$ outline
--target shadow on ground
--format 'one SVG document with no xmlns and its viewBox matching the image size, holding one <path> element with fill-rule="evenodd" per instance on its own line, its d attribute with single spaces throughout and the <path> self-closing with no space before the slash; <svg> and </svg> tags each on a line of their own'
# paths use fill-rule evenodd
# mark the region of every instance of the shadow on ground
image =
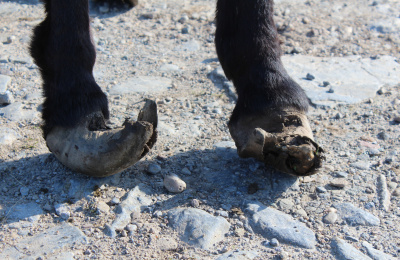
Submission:
<svg viewBox="0 0 400 260">
<path fill-rule="evenodd" d="M 3 223 L 9 223 L 16 222 L 22 219 L 29 219 L 30 215 L 39 215 L 48 212 L 54 212 L 54 204 L 68 203 L 72 206 L 83 199 L 88 201 L 97 196 L 98 188 L 102 187 L 110 191 L 120 188 L 127 190 L 134 189 L 139 183 L 149 187 L 152 192 L 151 196 L 156 198 L 154 204 L 146 209 L 150 213 L 156 210 L 167 210 L 179 206 L 189 206 L 191 199 L 196 198 L 204 201 L 207 205 L 215 210 L 222 208 L 228 210 L 234 207 L 242 207 L 245 202 L 257 200 L 266 205 L 274 203 L 285 192 L 289 189 L 297 187 L 297 178 L 275 171 L 252 159 L 240 159 L 233 148 L 218 147 L 213 149 L 195 150 L 178 153 L 170 157 L 158 157 L 154 159 L 145 159 L 121 173 L 105 178 L 94 178 L 75 173 L 61 165 L 52 154 L 45 154 L 9 162 L 2 162 L 0 169 L 1 180 L 0 191 L 2 199 L 0 203 L 0 211 L 2 215 Z M 163 186 L 162 174 L 177 173 L 187 184 L 187 191 L 172 196 Z M 156 175 L 149 175 L 146 170 L 150 163 L 157 163 L 162 167 L 162 171 Z M 36 205 L 37 211 L 24 210 L 20 215 L 15 215 L 16 207 L 22 204 Z M 167 195 L 164 200 L 158 198 L 162 195 Z M 108 202 L 109 198 L 104 198 L 104 202 Z M 83 212 L 90 215 L 94 212 Z M 28 194 L 24 196 L 20 194 Z"/>
</svg>

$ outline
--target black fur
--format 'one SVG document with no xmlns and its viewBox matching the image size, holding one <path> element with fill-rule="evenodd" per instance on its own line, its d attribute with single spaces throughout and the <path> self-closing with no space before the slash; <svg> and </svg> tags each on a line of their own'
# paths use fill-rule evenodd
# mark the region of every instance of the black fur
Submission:
<svg viewBox="0 0 400 260">
<path fill-rule="evenodd" d="M 281 49 L 279 44 L 278 35 L 273 19 L 273 0 L 218 0 L 217 5 L 216 23 L 217 27 L 215 42 L 218 56 L 227 77 L 232 80 L 238 93 L 238 102 L 233 112 L 231 122 L 242 116 L 261 114 L 274 110 L 291 107 L 305 112 L 308 108 L 308 100 L 303 90 L 288 75 L 281 62 Z M 109 116 L 107 98 L 95 81 L 92 72 L 96 57 L 95 50 L 90 38 L 88 0 L 44 0 L 46 13 L 46 18 L 40 25 L 35 28 L 31 46 L 31 54 L 40 69 L 43 80 L 43 87 L 45 99 L 42 116 L 45 122 L 44 128 L 44 136 L 55 126 L 72 127 L 79 123 L 86 115 L 99 110 L 107 120 Z M 113 1 L 134 3 L 134 0 L 115 0 Z"/>
<path fill-rule="evenodd" d="M 280 58 L 281 50 L 276 27 L 273 18 L 273 0 L 218 0 L 217 5 L 216 24 L 217 28 L 215 42 L 218 56 L 223 69 L 228 79 L 232 80 L 238 93 L 238 101 L 231 118 L 231 122 L 242 116 L 266 113 L 272 109 L 277 110 L 288 107 L 292 107 L 302 111 L 307 111 L 309 102 L 304 92 L 298 84 L 291 79 L 284 68 Z"/>
<path fill-rule="evenodd" d="M 87 115 L 96 111 L 101 111 L 106 119 L 109 117 L 108 104 L 107 98 L 95 81 L 92 72 L 96 57 L 95 49 L 91 40 L 90 32 L 88 0 L 44 0 L 46 15 L 45 20 L 35 28 L 30 48 L 31 55 L 40 69 L 43 81 L 44 100 L 42 117 L 44 121 L 43 131 L 45 137 L 54 126 L 74 127 Z"/>
</svg>

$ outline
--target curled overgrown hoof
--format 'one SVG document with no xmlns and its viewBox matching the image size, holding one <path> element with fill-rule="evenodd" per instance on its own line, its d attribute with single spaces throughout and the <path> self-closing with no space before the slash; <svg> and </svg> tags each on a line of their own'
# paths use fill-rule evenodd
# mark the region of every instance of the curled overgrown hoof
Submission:
<svg viewBox="0 0 400 260">
<path fill-rule="evenodd" d="M 54 127 L 46 137 L 46 142 L 49 149 L 57 158 L 62 164 L 75 171 L 95 177 L 106 177 L 118 173 L 131 166 L 143 157 L 152 147 L 156 141 L 157 137 L 157 107 L 154 101 L 148 100 L 139 114 L 137 121 L 127 119 L 121 128 L 113 129 L 108 129 L 105 125 L 103 116 L 100 112 L 96 112 L 89 115 L 78 125 L 74 128 Z"/>
<path fill-rule="evenodd" d="M 252 157 L 264 162 L 283 172 L 297 176 L 305 176 L 315 174 L 322 165 L 324 158 L 322 149 L 318 144 L 314 142 L 312 132 L 306 116 L 304 112 L 287 109 L 283 111 L 272 111 L 266 115 L 258 116 L 247 116 L 229 124 L 229 129 L 237 147 L 239 156 L 245 158 Z"/>
</svg>

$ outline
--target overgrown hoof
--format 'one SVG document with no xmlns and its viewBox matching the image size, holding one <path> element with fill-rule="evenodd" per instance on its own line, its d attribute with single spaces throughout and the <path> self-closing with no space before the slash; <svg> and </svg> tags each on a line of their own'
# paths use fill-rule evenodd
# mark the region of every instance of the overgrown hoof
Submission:
<svg viewBox="0 0 400 260">
<path fill-rule="evenodd" d="M 283 172 L 297 176 L 306 176 L 315 174 L 322 165 L 322 161 L 324 160 L 323 151 L 318 144 L 313 141 L 313 135 L 306 116 L 304 112 L 289 110 L 278 112 L 272 112 L 267 115 L 259 116 L 249 116 L 229 123 L 229 129 L 237 147 L 239 156 L 245 158 L 252 157 L 264 162 Z"/>
<path fill-rule="evenodd" d="M 46 138 L 47 145 L 49 149 L 57 158 L 62 164 L 75 171 L 95 177 L 106 177 L 118 173 L 131 166 L 143 157 L 152 147 L 156 141 L 157 137 L 157 107 L 154 101 L 147 101 L 140 113 L 139 112 L 138 121 L 126 120 L 121 128 L 115 129 L 106 129 L 104 122 L 104 118 L 100 112 L 96 112 L 87 116 L 84 121 L 74 128 L 68 128 L 56 127 L 50 131 Z"/>
</svg>

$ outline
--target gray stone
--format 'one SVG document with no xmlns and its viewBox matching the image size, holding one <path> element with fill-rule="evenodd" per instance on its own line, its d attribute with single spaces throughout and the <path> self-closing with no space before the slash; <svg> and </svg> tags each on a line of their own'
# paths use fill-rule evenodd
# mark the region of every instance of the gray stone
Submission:
<svg viewBox="0 0 400 260">
<path fill-rule="evenodd" d="M 384 56 L 375 60 L 358 56 L 343 57 L 323 58 L 299 55 L 294 56 L 283 56 L 283 62 L 288 72 L 305 90 L 312 103 L 316 105 L 327 106 L 334 106 L 337 104 L 352 104 L 361 102 L 375 96 L 378 90 L 385 84 L 392 85 L 398 84 L 399 80 L 399 76 L 400 64 L 396 62 L 396 57 Z M 329 93 L 323 86 L 323 81 L 330 81 L 334 93 Z M 311 72 L 317 80 L 308 80 L 303 76 Z"/>
<path fill-rule="evenodd" d="M 157 246 L 160 250 L 165 251 L 172 251 L 177 249 L 178 247 L 178 243 L 172 238 L 162 237 L 158 240 L 157 241 Z"/>
<path fill-rule="evenodd" d="M 65 204 L 56 204 L 54 207 L 57 215 L 63 219 L 65 220 L 69 219 L 71 215 L 70 210 L 71 210 L 69 206 Z"/>
<path fill-rule="evenodd" d="M 346 236 L 345 238 L 350 241 L 355 242 L 359 242 L 359 239 L 355 237 L 351 236 Z"/>
<path fill-rule="evenodd" d="M 89 179 L 85 176 L 80 176 L 72 179 L 64 185 L 67 186 L 68 192 L 67 191 L 68 198 L 77 199 L 79 199 L 86 196 L 91 194 L 95 188 L 97 186 L 101 186 L 100 182 L 94 179 Z"/>
<path fill-rule="evenodd" d="M 259 256 L 258 255 L 257 252 L 253 251 L 242 251 L 237 250 L 233 251 L 230 251 L 223 254 L 217 258 L 215 259 L 218 260 L 250 260 L 254 259 Z"/>
<path fill-rule="evenodd" d="M 181 71 L 179 67 L 179 66 L 172 64 L 165 64 L 161 65 L 161 66 L 159 70 L 165 72 L 179 72 Z"/>
<path fill-rule="evenodd" d="M 130 191 L 121 199 L 121 203 L 116 207 L 115 211 L 117 214 L 115 219 L 111 225 L 109 225 L 109 230 L 122 230 L 130 223 L 131 219 L 131 214 L 134 212 L 139 215 L 142 209 L 150 205 L 152 202 L 151 195 L 150 197 L 151 192 L 149 188 L 142 184 L 140 184 Z M 114 234 L 111 231 L 110 234 Z"/>
<path fill-rule="evenodd" d="M 377 180 L 378 196 L 380 204 L 380 208 L 384 210 L 385 211 L 389 211 L 390 203 L 390 193 L 387 188 L 387 186 L 386 177 L 382 174 L 378 176 Z"/>
<path fill-rule="evenodd" d="M 372 245 L 365 241 L 363 241 L 362 244 L 362 246 L 366 249 L 368 256 L 372 258 L 374 260 L 394 260 L 395 258 L 378 250 L 374 249 Z"/>
<path fill-rule="evenodd" d="M 268 243 L 273 247 L 275 247 L 279 246 L 279 241 L 275 238 L 271 239 L 272 240 Z"/>
<path fill-rule="evenodd" d="M 173 229 L 177 231 L 183 241 L 191 245 L 205 249 L 210 249 L 214 244 L 223 240 L 225 234 L 229 231 L 230 225 L 223 217 L 215 217 L 204 211 L 199 209 L 190 208 L 188 209 L 176 208 L 168 211 L 168 216 L 169 222 Z"/>
<path fill-rule="evenodd" d="M 336 177 L 341 178 L 347 178 L 348 174 L 349 173 L 343 172 L 336 172 Z"/>
<path fill-rule="evenodd" d="M 293 201 L 289 199 L 282 199 L 278 202 L 278 206 L 279 206 L 281 210 L 287 211 L 292 209 L 294 205 Z"/>
<path fill-rule="evenodd" d="M 389 19 L 385 20 L 375 21 L 370 25 L 370 30 L 373 30 L 383 34 L 397 34 L 397 36 L 400 32 L 400 23 L 395 20 L 393 21 Z"/>
<path fill-rule="evenodd" d="M 29 188 L 27 187 L 21 187 L 20 190 L 21 196 L 27 196 L 29 193 Z"/>
<path fill-rule="evenodd" d="M 270 207 L 267 207 L 258 202 L 254 202 L 247 205 L 246 211 L 249 215 L 249 222 L 255 232 L 260 234 L 269 239 L 276 238 L 282 243 L 288 244 L 305 248 L 314 248 L 316 243 L 315 234 L 301 222 L 294 220 L 291 216 Z"/>
<path fill-rule="evenodd" d="M 180 45 L 173 49 L 176 51 L 183 51 L 194 52 L 199 50 L 200 48 L 200 43 L 198 41 L 194 40 L 191 40 L 186 42 L 181 45 Z"/>
<path fill-rule="evenodd" d="M 336 221 L 338 217 L 337 213 L 330 211 L 332 212 L 330 212 L 326 215 L 323 217 L 323 222 L 327 224 L 334 224 Z"/>
<path fill-rule="evenodd" d="M 161 77 L 139 76 L 141 77 L 130 78 L 125 82 L 119 85 L 116 85 L 111 88 L 109 92 L 112 95 L 124 95 L 136 93 L 148 93 L 146 94 L 154 93 L 158 93 L 166 91 L 170 88 L 172 83 L 171 79 Z"/>
<path fill-rule="evenodd" d="M 158 164 L 154 163 L 150 163 L 148 166 L 147 171 L 148 173 L 152 174 L 156 174 L 160 172 L 161 172 L 161 168 Z"/>
<path fill-rule="evenodd" d="M 311 81 L 315 79 L 315 76 L 309 73 L 307 73 L 306 78 L 306 79 Z"/>
<path fill-rule="evenodd" d="M 136 232 L 138 228 L 137 225 L 132 224 L 128 224 L 126 227 L 126 230 L 130 232 L 131 233 L 132 233 Z"/>
<path fill-rule="evenodd" d="M 357 161 L 359 162 L 351 163 L 350 166 L 360 170 L 368 170 L 370 167 L 370 163 L 366 161 Z"/>
<path fill-rule="evenodd" d="M 29 57 L 14 57 L 10 56 L 9 59 L 9 61 L 15 64 L 29 64 L 33 63 L 31 58 Z"/>
<path fill-rule="evenodd" d="M 117 234 L 115 228 L 108 224 L 107 223 L 104 227 L 103 231 L 105 235 L 106 235 L 112 238 L 115 238 Z"/>
<path fill-rule="evenodd" d="M 0 105 L 6 105 L 10 104 L 14 102 L 14 99 L 11 93 L 7 91 L 3 94 L 0 93 Z"/>
<path fill-rule="evenodd" d="M 0 109 L 0 116 L 3 116 L 8 119 L 12 121 L 22 121 L 26 120 L 27 121 L 31 121 L 39 118 L 39 113 L 36 111 L 23 109 L 23 104 L 18 102 L 16 102 Z"/>
<path fill-rule="evenodd" d="M 370 213 L 354 206 L 353 204 L 349 203 L 337 203 L 332 206 L 337 209 L 339 217 L 346 221 L 348 225 L 355 226 L 359 225 L 370 226 L 376 226 L 380 224 L 380 220 L 376 217 Z"/>
<path fill-rule="evenodd" d="M 192 199 L 190 202 L 191 206 L 195 208 L 198 208 L 200 205 L 200 201 L 197 199 Z"/>
<path fill-rule="evenodd" d="M 372 259 L 365 255 L 355 248 L 341 239 L 336 237 L 332 239 L 331 244 L 331 248 L 333 253 L 338 260 L 370 260 Z"/>
<path fill-rule="evenodd" d="M 327 192 L 326 188 L 322 186 L 318 186 L 316 189 L 317 192 L 322 193 L 326 193 Z"/>
<path fill-rule="evenodd" d="M 20 138 L 20 136 L 17 132 L 12 129 L 8 128 L 0 128 L 0 145 L 10 145 L 16 140 L 19 138 Z"/>
<path fill-rule="evenodd" d="M 32 222 L 35 222 L 39 220 L 40 216 L 40 215 L 44 214 L 43 210 L 41 208 L 37 203 L 31 202 L 29 203 L 28 203 L 16 205 L 5 210 L 5 215 L 7 220 L 13 221 L 28 220 Z"/>
<path fill-rule="evenodd" d="M 103 201 L 99 201 L 97 204 L 97 209 L 98 213 L 101 213 L 108 214 L 110 210 L 110 207 Z"/>
<path fill-rule="evenodd" d="M 4 75 L 0 75 L 0 93 L 2 93 L 6 92 L 8 85 L 11 81 L 11 77 Z"/>
<path fill-rule="evenodd" d="M 72 226 L 65 222 L 62 223 L 62 224 L 49 229 L 37 235 L 23 239 L 18 241 L 15 246 L 6 247 L 0 254 L 0 259 L 60 259 L 60 256 L 63 256 L 65 252 L 69 250 L 74 246 L 78 246 L 87 242 L 86 236 L 76 227 Z M 24 248 L 29 248 L 29 250 L 24 250 Z"/>
</svg>

